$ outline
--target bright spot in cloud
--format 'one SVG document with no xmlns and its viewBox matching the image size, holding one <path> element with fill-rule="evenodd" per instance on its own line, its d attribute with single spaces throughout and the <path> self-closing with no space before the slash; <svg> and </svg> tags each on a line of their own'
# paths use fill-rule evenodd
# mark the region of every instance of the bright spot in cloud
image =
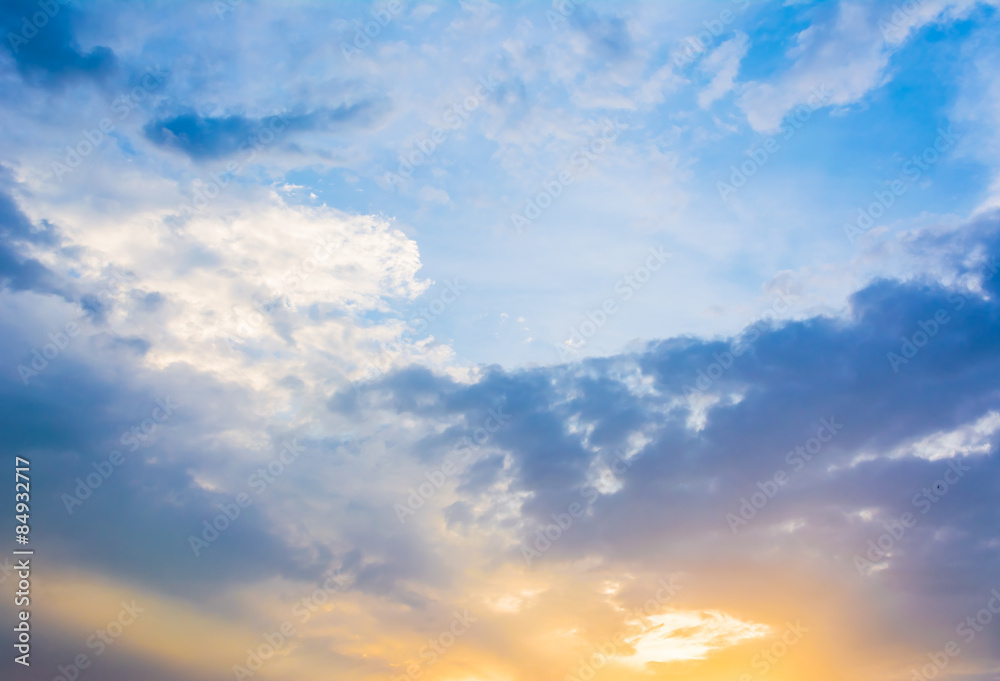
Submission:
<svg viewBox="0 0 1000 681">
<path fill-rule="evenodd" d="M 626 661 L 635 666 L 642 666 L 648 663 L 703 659 L 713 651 L 733 646 L 745 640 L 766 636 L 770 632 L 770 628 L 762 624 L 742 621 L 727 614 L 716 611 L 670 612 L 649 617 L 651 625 L 643 634 L 629 642 L 637 651 Z"/>
<path fill-rule="evenodd" d="M 978 454 L 989 454 L 992 437 L 1000 428 L 1000 412 L 990 411 L 973 423 L 967 424 L 948 432 L 940 432 L 926 437 L 908 446 L 899 448 L 894 454 L 900 455 L 911 454 L 916 457 L 931 461 Z"/>
</svg>

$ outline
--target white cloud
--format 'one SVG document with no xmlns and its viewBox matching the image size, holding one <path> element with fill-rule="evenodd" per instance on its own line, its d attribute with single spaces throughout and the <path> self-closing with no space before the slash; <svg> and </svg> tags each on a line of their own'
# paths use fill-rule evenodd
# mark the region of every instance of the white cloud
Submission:
<svg viewBox="0 0 1000 681">
<path fill-rule="evenodd" d="M 936 21 L 952 20 L 968 13 L 977 3 L 973 0 L 925 0 L 908 12 L 897 7 L 879 8 L 857 2 L 841 2 L 834 20 L 828 24 L 814 24 L 800 33 L 796 44 L 786 55 L 796 61 L 785 72 L 770 82 L 750 82 L 745 85 L 739 103 L 751 126 L 759 132 L 770 133 L 778 129 L 784 116 L 797 106 L 806 103 L 817 89 L 829 90 L 831 94 L 826 105 L 843 106 L 857 102 L 869 92 L 885 83 L 890 76 L 888 68 L 892 54 L 920 27 Z"/>
<path fill-rule="evenodd" d="M 423 360 L 437 366 L 451 357 L 450 348 L 401 338 L 408 325 L 396 315 L 398 304 L 418 297 L 432 283 L 417 276 L 421 266 L 418 246 L 384 218 L 347 214 L 325 207 L 313 208 L 288 205 L 276 191 L 254 201 L 245 196 L 242 210 L 225 202 L 215 203 L 180 227 L 168 227 L 170 212 L 120 210 L 110 220 L 94 211 L 62 212 L 57 219 L 68 243 L 78 249 L 70 261 L 58 251 L 43 256 L 55 270 L 79 270 L 82 286 L 99 286 L 109 268 L 130 273 L 124 288 L 115 294 L 108 317 L 111 331 L 125 337 L 139 337 L 151 344 L 144 360 L 151 367 L 162 368 L 179 362 L 263 389 L 291 374 L 309 383 L 361 378 L 371 362 L 386 369 L 400 362 Z M 147 294 L 157 294 L 162 301 L 156 309 L 147 309 Z M 40 214 L 54 215 L 51 205 L 35 205 Z M 377 323 L 366 318 L 377 312 Z"/>
<path fill-rule="evenodd" d="M 735 37 L 723 43 L 700 63 L 701 69 L 714 74 L 712 81 L 698 96 L 699 107 L 706 108 L 732 90 L 742 60 L 746 55 L 749 48 L 749 39 L 745 33 L 739 32 Z"/>
<path fill-rule="evenodd" d="M 437 203 L 443 205 L 448 205 L 451 201 L 449 194 L 444 190 L 429 186 L 424 186 L 420 191 L 419 196 L 422 201 L 430 203 Z"/>
<path fill-rule="evenodd" d="M 704 659 L 710 652 L 732 646 L 746 640 L 766 636 L 770 630 L 766 625 L 742 621 L 727 614 L 714 611 L 699 612 L 670 612 L 650 617 L 650 626 L 644 634 L 628 642 L 635 648 L 635 654 L 626 659 L 632 664 L 640 666 L 650 663 L 684 660 Z"/>
<path fill-rule="evenodd" d="M 988 454 L 991 450 L 993 437 L 1000 429 L 1000 413 L 991 411 L 975 421 L 950 431 L 936 433 L 904 446 L 900 447 L 891 454 L 891 458 L 908 455 L 932 461 L 965 456 Z"/>
</svg>

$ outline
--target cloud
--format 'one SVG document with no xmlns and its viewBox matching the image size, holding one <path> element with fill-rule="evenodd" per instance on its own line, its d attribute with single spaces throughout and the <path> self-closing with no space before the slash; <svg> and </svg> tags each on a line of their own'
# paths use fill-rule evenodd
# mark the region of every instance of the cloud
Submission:
<svg viewBox="0 0 1000 681">
<path fill-rule="evenodd" d="M 276 138 L 297 132 L 335 132 L 353 127 L 366 127 L 375 122 L 387 109 L 386 100 L 368 100 L 358 103 L 332 108 L 321 108 L 305 114 L 281 113 L 262 118 L 250 118 L 240 115 L 214 117 L 188 113 L 152 121 L 145 126 L 145 136 L 155 144 L 180 151 L 197 160 L 220 158 L 269 144 Z"/>
<path fill-rule="evenodd" d="M 10 170 L 0 165 L 0 284 L 16 291 L 35 291 L 68 295 L 67 288 L 57 275 L 39 260 L 24 254 L 24 247 L 34 244 L 49 246 L 56 244 L 59 238 L 56 228 L 45 220 L 39 225 L 33 224 L 21 210 L 12 196 L 5 191 L 5 185 L 12 185 Z"/>
<path fill-rule="evenodd" d="M 450 197 L 446 191 L 430 186 L 425 186 L 421 188 L 419 196 L 422 201 L 430 203 L 436 203 L 442 205 L 448 205 L 450 202 Z"/>
<path fill-rule="evenodd" d="M 708 86 L 699 93 L 698 98 L 699 107 L 706 108 L 732 90 L 740 65 L 741 60 L 745 57 L 749 48 L 749 37 L 745 34 L 739 31 L 735 37 L 723 43 L 704 59 L 700 62 L 700 68 L 705 71 L 714 74 L 712 79 Z"/>
<path fill-rule="evenodd" d="M 9 53 L 22 77 L 27 81 L 49 86 L 58 84 L 76 77 L 101 78 L 111 73 L 117 66 L 117 57 L 109 47 L 97 46 L 86 52 L 79 47 L 74 27 L 79 11 L 65 0 L 58 0 L 48 3 L 40 3 L 35 0 L 13 0 L 0 6 L 0 31 L 4 35 L 3 47 Z"/>
<path fill-rule="evenodd" d="M 266 578 L 314 579 L 334 562 L 330 549 L 306 533 L 277 528 L 267 512 L 266 497 L 250 507 L 197 559 L 186 543 L 248 486 L 248 475 L 275 458 L 285 440 L 302 439 L 308 451 L 287 475 L 288 486 L 309 475 L 309 457 L 340 456 L 342 441 L 303 435 L 298 424 L 273 415 L 285 399 L 299 400 L 321 384 L 346 385 L 349 377 L 362 377 L 381 340 L 396 339 L 406 326 L 392 316 L 387 301 L 417 298 L 430 284 L 416 277 L 421 264 L 415 244 L 384 220 L 348 215 L 324 208 L 290 207 L 274 194 L 253 208 L 223 216 L 209 209 L 190 217 L 180 230 L 164 228 L 156 237 L 116 224 L 118 237 L 110 241 L 80 217 L 58 233 L 46 222 L 34 225 L 7 194 L 0 194 L 4 246 L 27 243 L 52 269 L 34 262 L 40 278 L 28 281 L 23 270 L 0 296 L 3 354 L 15 361 L 0 379 L 0 400 L 9 434 L 3 452 L 7 460 L 18 454 L 36 457 L 35 470 L 48 478 L 45 518 L 51 540 L 67 561 L 83 568 L 114 574 L 160 589 Z M 182 406 L 160 431 L 153 446 L 126 453 L 126 464 L 70 515 L 64 499 L 116 449 L 123 449 L 123 433 L 147 419 L 157 400 L 168 396 Z M 400 550 L 404 556 L 381 567 L 367 555 L 356 558 L 359 589 L 393 589 L 399 565 L 419 566 L 419 552 L 409 540 L 386 548 L 383 557 Z M 77 273 L 65 296 L 54 296 L 44 277 L 61 282 L 53 270 Z M 68 324 L 76 324 L 79 334 L 56 342 Z M 415 339 L 398 344 L 413 349 L 411 357 L 423 355 Z M 107 518 L 117 518 L 112 538 L 107 535 Z M 65 342 L 53 357 L 43 348 Z M 251 556 L 262 549 L 272 558 L 257 560 Z M 22 381 L 21 365 L 36 371 Z"/>
<path fill-rule="evenodd" d="M 463 473 L 455 495 L 443 500 L 457 525 L 507 537 L 507 560 L 518 565 L 522 548 L 576 502 L 585 510 L 537 561 L 573 562 L 597 556 L 610 565 L 642 565 L 649 571 L 665 561 L 683 572 L 695 573 L 719 562 L 745 566 L 750 551 L 762 565 L 809 563 L 818 551 L 835 570 L 836 590 L 859 591 L 853 557 L 867 551 L 867 540 L 884 532 L 883 524 L 909 510 L 920 518 L 915 540 L 897 544 L 879 574 L 880 588 L 904 589 L 929 628 L 946 626 L 989 587 L 1000 566 L 1000 552 L 982 549 L 982 540 L 1000 536 L 992 491 L 1000 480 L 995 414 L 1000 405 L 995 388 L 1000 378 L 1000 272 L 991 265 L 1000 255 L 996 215 L 967 227 L 968 250 L 952 266 L 981 274 L 977 284 L 879 280 L 854 293 L 847 319 L 819 317 L 746 329 L 741 336 L 745 352 L 733 357 L 733 339 L 713 341 L 679 337 L 650 343 L 643 351 L 559 366 L 512 370 L 490 367 L 467 383 L 415 368 L 400 371 L 373 385 L 360 404 L 436 424 L 481 422 L 487 406 L 501 405 L 516 426 L 491 435 L 492 454 Z M 736 537 L 724 518 L 782 469 L 792 477 Z M 944 474 L 949 465 L 939 450 L 952 441 L 948 457 L 967 467 L 959 492 L 943 498 L 925 516 L 912 501 Z M 786 456 L 813 437 L 823 422 L 842 426 L 813 462 Z M 712 398 L 703 429 L 695 430 L 689 425 L 692 393 Z M 630 462 L 612 486 L 594 487 L 595 471 L 608 470 L 618 455 Z M 502 532 L 494 519 L 515 498 L 521 517 L 512 533 Z M 447 438 L 430 438 L 416 450 L 436 461 Z M 954 594 L 954 601 L 942 611 L 937 590 Z M 897 373 L 890 353 L 907 355 Z M 912 339 L 917 353 L 905 349 L 904 339 Z M 497 453 L 510 463 L 497 465 Z"/>
<path fill-rule="evenodd" d="M 884 37 L 878 26 L 893 8 L 812 3 L 784 10 L 728 2 L 735 23 L 696 67 L 677 71 L 670 58 L 684 34 L 718 24 L 701 4 L 632 3 L 607 10 L 581 5 L 553 28 L 546 8 L 469 3 L 398 14 L 350 60 L 341 49 L 379 20 L 372 8 L 244 3 L 219 19 L 212 7 L 166 4 L 64 9 L 63 66 L 0 55 L 4 82 L 43 84 L 3 100 L 10 171 L 0 181 L 0 315 L 2 461 L 27 455 L 37 479 L 37 538 L 53 569 L 38 581 L 39 658 L 68 662 L 101 622 L 93 605 L 138 594 L 156 605 L 152 632 L 121 640 L 100 678 L 221 678 L 335 568 L 350 584 L 316 612 L 261 676 L 311 678 L 317 669 L 356 679 L 397 677 L 461 607 L 483 619 L 431 674 L 458 679 L 493 669 L 497 678 L 564 677 L 608 640 L 626 640 L 604 673 L 630 680 L 652 671 L 687 678 L 740 678 L 754 652 L 776 643 L 785 619 L 808 615 L 810 634 L 770 675 L 776 678 L 892 677 L 976 605 L 997 566 L 997 283 L 984 264 L 1000 251 L 995 215 L 875 243 L 845 255 L 839 219 L 898 167 L 882 125 L 910 138 L 896 100 L 871 103 L 870 132 L 888 145 L 861 159 L 825 117 L 767 166 L 737 203 L 720 204 L 710 185 L 738 157 L 741 111 L 758 131 L 774 124 L 817 83 L 836 80 L 834 107 L 861 100 L 893 73 L 897 52 L 931 22 L 962 16 L 964 4 L 927 2 Z M 610 355 L 553 366 L 552 341 L 601 318 L 601 304 L 659 243 L 677 254 L 676 267 L 637 288 L 586 350 Z M 894 204 L 890 227 L 960 209 L 980 178 L 953 163 Z M 305 449 L 197 559 L 186 543 L 266 469 L 289 438 Z M 734 324 L 751 316 L 765 279 L 789 284 L 805 302 L 787 316 L 740 330 L 747 352 L 732 358 Z M 519 240 L 501 222 L 564 170 L 574 176 L 534 232 Z M 986 13 L 936 45 L 976 53 L 981 79 L 962 85 L 971 97 L 991 84 Z M 920 520 L 868 576 L 859 575 L 852 561 L 905 510 Z M 391 193 L 376 183 L 404 154 L 435 144 L 409 190 Z M 123 447 L 126 461 L 70 516 L 63 497 Z M 135 452 L 121 441 L 167 396 L 181 407 Z M 934 80 L 906 96 L 944 93 L 913 116 L 936 124 L 956 68 L 944 59 Z M 911 502 L 953 465 L 972 468 L 925 515 Z M 686 586 L 676 602 L 628 622 L 668 572 Z M 785 457 L 811 442 L 825 418 L 845 427 L 798 471 Z M 95 42 L 113 47 L 121 87 L 93 87 Z M 620 120 L 623 133 L 599 160 L 582 154 L 605 118 Z M 50 162 L 91 143 L 86 166 L 53 181 Z M 726 516 L 773 486 L 777 491 L 735 534 Z M 437 472 L 460 443 L 473 442 L 472 457 L 442 482 Z M 428 484 L 435 489 L 403 524 L 395 508 Z M 151 65 L 171 75 L 154 92 L 131 89 Z M 465 111 L 442 144 L 426 141 L 450 112 Z M 98 144 L 90 141 L 104 116 L 118 116 L 123 97 L 128 110 Z M 457 277 L 469 290 L 450 308 L 441 293 Z M 994 121 L 992 93 L 969 122 Z M 514 319 L 530 322 L 534 343 L 511 334 Z M 441 230 L 438 203 L 466 230 Z M 243 155 L 242 172 L 219 181 L 228 160 Z M 529 565 L 521 551 L 557 535 Z M 485 432 L 491 411 L 510 416 L 501 429 Z M 963 673 L 989 668 L 969 649 Z M 249 161 L 240 144 L 275 146 Z M 24 385 L 18 366 L 46 362 Z M 962 131 L 988 157 L 980 129 Z M 557 530 L 575 503 L 585 512 Z"/>
<path fill-rule="evenodd" d="M 603 60 L 608 59 L 621 59 L 627 57 L 632 49 L 632 40 L 626 20 L 618 16 L 600 15 L 589 7 L 584 6 L 576 7 L 572 4 L 567 6 L 576 9 L 569 17 L 570 23 L 587 37 L 594 58 Z"/>
<path fill-rule="evenodd" d="M 797 106 L 807 103 L 819 91 L 830 91 L 827 106 L 843 106 L 857 102 L 874 89 L 883 85 L 890 76 L 888 69 L 891 57 L 919 27 L 939 21 L 952 21 L 966 14 L 979 3 L 972 0 L 931 0 L 916 4 L 916 10 L 912 11 L 895 6 L 875 6 L 844 0 L 838 4 L 831 19 L 819 18 L 810 26 L 797 34 L 795 44 L 786 54 L 794 63 L 770 81 L 749 81 L 743 87 L 738 103 L 754 130 L 769 134 L 778 129 L 785 115 Z"/>
</svg>

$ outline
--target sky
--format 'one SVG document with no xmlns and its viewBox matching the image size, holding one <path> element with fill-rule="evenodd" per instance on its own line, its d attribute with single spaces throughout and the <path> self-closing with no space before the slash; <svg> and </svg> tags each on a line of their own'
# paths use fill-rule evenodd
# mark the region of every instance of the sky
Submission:
<svg viewBox="0 0 1000 681">
<path fill-rule="evenodd" d="M 0 9 L 0 459 L 12 476 L 0 489 L 12 532 L 0 561 L 3 677 L 29 681 L 326 681 L 895 681 L 1000 679 L 1000 124 L 1000 4 L 997 0 L 606 2 L 596 0 L 424 2 L 3 0 Z M 31 549 L 28 579 L 15 565 Z"/>
</svg>

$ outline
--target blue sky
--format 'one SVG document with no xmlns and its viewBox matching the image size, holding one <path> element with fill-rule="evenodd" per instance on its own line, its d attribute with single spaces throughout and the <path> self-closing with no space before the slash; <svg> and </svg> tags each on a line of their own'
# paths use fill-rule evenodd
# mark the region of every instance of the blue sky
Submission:
<svg viewBox="0 0 1000 681">
<path fill-rule="evenodd" d="M 108 679 L 240 679 L 244 653 L 335 572 L 341 585 L 258 674 L 263 679 L 407 678 L 416 659 L 427 680 L 476 681 L 564 678 L 618 632 L 607 679 L 903 679 L 924 668 L 998 587 L 997 434 L 1000 429 L 997 284 L 1000 124 L 998 3 L 992 0 L 619 2 L 106 2 L 17 0 L 0 7 L 0 308 L 4 461 L 28 456 L 38 477 L 35 536 L 46 557 L 39 571 L 39 663 L 15 678 L 51 679 L 128 600 L 150 603 L 150 610 L 90 672 Z M 996 681 L 999 627 L 965 642 L 939 677 Z M 481 620 L 431 665 L 418 651 L 467 608 Z M 763 673 L 758 663 L 799 619 L 814 631 Z M 865 551 L 907 512 L 919 520 L 878 556 Z M 632 622 L 665 578 L 685 587 Z M 228 508 L 241 511 L 214 540 L 203 529 Z M 143 435 L 120 464 L 104 464 Z M 561 539 L 540 550 L 546 530 Z"/>
</svg>

